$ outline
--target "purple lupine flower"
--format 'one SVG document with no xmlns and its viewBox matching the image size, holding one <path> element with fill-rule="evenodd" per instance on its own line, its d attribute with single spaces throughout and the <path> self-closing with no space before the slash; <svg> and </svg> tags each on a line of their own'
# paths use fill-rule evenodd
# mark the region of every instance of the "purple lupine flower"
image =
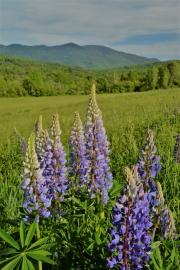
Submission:
<svg viewBox="0 0 180 270">
<path fill-rule="evenodd" d="M 108 148 L 109 143 L 107 137 L 105 129 L 103 125 L 102 114 L 98 107 L 96 100 L 95 85 L 93 85 L 90 96 L 89 101 L 87 112 L 87 121 L 85 124 L 85 132 L 86 144 L 85 142 L 86 150 L 86 157 L 89 163 L 90 173 L 90 177 L 88 186 L 88 190 L 92 199 L 98 194 L 100 198 L 101 203 L 106 204 L 109 198 L 107 190 L 111 188 L 113 183 L 112 182 L 112 175 L 109 170 L 110 170 L 109 163 L 109 155 L 110 151 Z"/>
<path fill-rule="evenodd" d="M 150 215 L 152 219 L 156 214 L 157 212 L 158 197 L 157 199 L 157 186 L 155 182 L 153 180 L 155 177 L 157 172 L 161 170 L 161 165 L 159 164 L 160 158 L 159 156 L 156 156 L 157 147 L 154 144 L 153 134 L 152 130 L 148 130 L 148 133 L 146 141 L 147 141 L 144 147 L 141 151 L 141 157 L 139 157 L 137 167 L 138 165 L 138 172 L 141 178 L 145 193 L 147 190 L 147 197 L 150 203 L 150 210 L 151 208 Z"/>
<path fill-rule="evenodd" d="M 23 157 L 24 156 L 25 156 L 27 149 L 28 146 L 24 139 L 21 135 L 17 130 L 15 127 L 15 132 L 18 136 L 21 149 Z"/>
<path fill-rule="evenodd" d="M 175 239 L 177 238 L 177 234 L 174 219 L 172 213 L 165 204 L 165 202 L 162 190 L 161 184 L 158 182 L 157 181 L 158 193 L 158 198 L 159 200 L 157 208 L 158 210 L 158 218 L 156 223 L 156 227 L 160 226 L 162 231 L 162 238 L 167 239 Z"/>
<path fill-rule="evenodd" d="M 177 135 L 179 136 L 177 136 L 175 145 L 174 150 L 174 160 L 178 163 L 180 163 L 180 134 Z"/>
<path fill-rule="evenodd" d="M 44 197 L 40 197 L 40 198 L 46 207 L 47 203 L 52 215 L 58 215 L 60 210 L 58 208 L 59 202 L 62 202 L 69 186 L 69 182 L 66 177 L 66 173 L 67 169 L 65 165 L 66 165 L 66 161 L 64 149 L 60 139 L 61 130 L 59 124 L 59 115 L 54 113 L 52 123 L 48 138 L 47 139 L 45 148 L 46 150 L 44 155 L 43 166 L 42 164 L 43 170 L 43 175 L 46 179 L 45 186 L 41 188 L 47 188 L 47 191 L 45 195 L 46 199 Z M 45 216 L 50 216 L 49 212 L 43 211 Z M 50 206 L 53 202 L 53 205 L 50 209 Z"/>
<path fill-rule="evenodd" d="M 115 227 L 109 231 L 112 237 L 112 241 L 107 245 L 108 249 L 112 252 L 115 252 L 115 256 L 107 260 L 109 267 L 117 266 L 121 269 L 145 269 L 145 263 L 150 260 L 149 255 L 151 251 L 150 245 L 152 241 L 152 238 L 148 231 L 152 224 L 149 218 L 149 202 L 147 197 L 147 193 L 144 192 L 143 184 L 141 181 L 137 171 L 137 166 L 133 166 L 132 171 L 127 167 L 125 169 L 127 177 L 127 183 L 121 195 L 117 200 L 114 208 L 113 209 L 113 218 L 112 223 Z"/>
<path fill-rule="evenodd" d="M 161 165 L 159 165 L 160 157 L 155 155 L 157 149 L 154 144 L 153 134 L 152 130 L 148 130 L 147 143 L 142 151 L 142 155 L 139 159 L 138 166 L 138 172 L 141 177 L 142 182 L 144 187 L 144 189 L 147 193 L 147 197 L 149 201 L 150 205 L 150 216 L 153 221 L 154 226 L 152 227 L 154 235 L 158 226 L 160 226 L 162 231 L 162 238 L 169 238 L 169 234 L 172 238 L 176 238 L 176 230 L 173 219 L 172 214 L 168 209 L 166 205 L 164 205 L 164 199 L 160 183 L 156 184 L 153 180 L 155 177 L 157 172 L 161 170 Z M 170 222 L 170 215 L 171 217 L 171 225 Z"/>
<path fill-rule="evenodd" d="M 36 147 L 36 151 L 38 158 L 39 161 L 41 165 L 41 169 L 42 168 L 44 164 L 43 160 L 44 162 L 44 156 L 46 148 L 45 145 L 46 147 L 46 143 L 48 136 L 48 132 L 47 130 L 43 130 L 42 123 L 42 117 L 40 114 L 39 121 L 36 122 L 35 127 L 35 131 L 36 139 L 35 137 Z"/>
<path fill-rule="evenodd" d="M 24 169 L 24 173 L 22 173 L 23 182 L 21 186 L 25 193 L 25 201 L 23 202 L 23 206 L 26 210 L 28 213 L 32 213 L 34 210 L 36 217 L 36 222 L 39 222 L 39 215 L 41 211 L 42 205 L 39 198 L 42 194 L 41 185 L 42 187 L 45 183 L 45 179 L 42 174 L 42 169 L 40 169 L 40 165 L 38 161 L 37 155 L 35 149 L 35 135 L 36 134 L 32 133 L 28 141 L 28 145 L 24 162 L 23 161 Z M 30 217 L 26 216 L 24 220 L 28 221 Z"/>
<path fill-rule="evenodd" d="M 75 112 L 74 115 L 74 123 L 73 123 L 71 132 L 70 137 L 70 159 L 69 176 L 72 181 L 74 181 L 75 188 L 78 190 L 81 186 L 87 185 L 89 178 L 89 166 L 88 161 L 85 156 L 85 149 L 84 133 L 81 120 L 78 112 Z M 74 176 L 74 180 L 72 180 L 73 175 Z M 77 179 L 78 177 L 79 181 L 77 183 Z"/>
</svg>

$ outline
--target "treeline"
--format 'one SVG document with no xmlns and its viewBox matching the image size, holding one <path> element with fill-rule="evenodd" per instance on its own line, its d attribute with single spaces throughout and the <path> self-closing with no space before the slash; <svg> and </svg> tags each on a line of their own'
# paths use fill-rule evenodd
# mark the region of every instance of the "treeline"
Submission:
<svg viewBox="0 0 180 270">
<path fill-rule="evenodd" d="M 0 97 L 41 96 L 51 96 L 68 94 L 72 95 L 79 94 L 89 94 L 92 83 L 96 84 L 97 93 L 117 93 L 147 91 L 154 89 L 163 89 L 175 87 L 180 87 L 180 61 L 176 60 L 152 64 L 141 65 L 132 67 L 127 67 L 116 69 L 99 71 L 85 69 L 77 67 L 64 66 L 59 64 L 43 63 L 26 59 L 2 55 L 0 57 Z"/>
</svg>

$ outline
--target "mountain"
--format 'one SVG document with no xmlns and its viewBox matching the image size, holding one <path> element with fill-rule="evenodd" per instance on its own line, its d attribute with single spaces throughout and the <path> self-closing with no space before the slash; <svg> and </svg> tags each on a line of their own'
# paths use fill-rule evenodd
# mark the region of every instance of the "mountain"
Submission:
<svg viewBox="0 0 180 270">
<path fill-rule="evenodd" d="M 80 46 L 76 44 L 72 43 L 67 43 L 67 44 L 55 46 L 50 46 L 42 45 L 30 46 L 17 44 L 13 44 L 6 46 L 4 45 L 0 45 L 0 53 L 10 55 L 23 57 L 41 61 L 46 62 L 58 63 L 63 64 L 82 67 L 92 69 L 107 69 L 111 68 L 127 66 L 150 63 L 155 62 L 159 62 L 159 60 L 155 58 L 149 58 L 143 57 L 133 54 L 117 51 L 113 49 L 104 46 L 98 45 L 90 45 Z"/>
</svg>

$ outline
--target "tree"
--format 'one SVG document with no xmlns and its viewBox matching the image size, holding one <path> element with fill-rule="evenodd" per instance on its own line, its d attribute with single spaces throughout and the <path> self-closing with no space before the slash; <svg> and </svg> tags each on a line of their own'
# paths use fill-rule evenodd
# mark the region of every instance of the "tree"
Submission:
<svg viewBox="0 0 180 270">
<path fill-rule="evenodd" d="M 158 68 L 156 67 L 152 67 L 152 68 L 148 70 L 146 77 L 146 82 L 147 88 L 151 89 L 155 89 L 157 87 L 158 79 Z"/>
<path fill-rule="evenodd" d="M 164 88 L 166 89 L 168 87 L 169 83 L 170 73 L 167 67 L 161 66 L 159 66 L 158 73 L 159 78 L 158 80 L 158 84 L 159 88 Z"/>
</svg>

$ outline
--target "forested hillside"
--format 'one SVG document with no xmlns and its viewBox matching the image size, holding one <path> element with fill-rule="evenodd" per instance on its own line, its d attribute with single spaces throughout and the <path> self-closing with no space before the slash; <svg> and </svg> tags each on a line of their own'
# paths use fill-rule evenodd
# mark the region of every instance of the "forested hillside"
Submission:
<svg viewBox="0 0 180 270">
<path fill-rule="evenodd" d="M 133 54 L 117 51 L 113 49 L 104 46 L 98 45 L 92 45 L 80 46 L 76 44 L 71 42 L 66 44 L 54 46 L 48 46 L 42 45 L 34 46 L 30 46 L 18 44 L 13 44 L 6 46 L 0 44 L 0 54 L 13 55 L 11 56 L 23 57 L 39 61 L 46 62 L 57 63 L 86 68 L 99 70 L 113 68 L 118 67 L 129 66 L 139 64 L 143 64 L 155 62 L 159 62 L 159 60 L 155 58 L 149 58 L 140 56 Z"/>
<path fill-rule="evenodd" d="M 69 94 L 89 94 L 92 84 L 96 83 L 97 93 L 114 93 L 148 91 L 153 89 L 179 87 L 180 87 L 180 61 L 177 60 L 164 62 L 147 64 L 128 67 L 128 66 L 119 68 L 99 71 L 85 69 L 85 68 L 74 67 L 51 63 L 46 63 L 15 57 L 4 55 L 0 55 L 0 97 L 39 96 L 51 96 Z"/>
</svg>

